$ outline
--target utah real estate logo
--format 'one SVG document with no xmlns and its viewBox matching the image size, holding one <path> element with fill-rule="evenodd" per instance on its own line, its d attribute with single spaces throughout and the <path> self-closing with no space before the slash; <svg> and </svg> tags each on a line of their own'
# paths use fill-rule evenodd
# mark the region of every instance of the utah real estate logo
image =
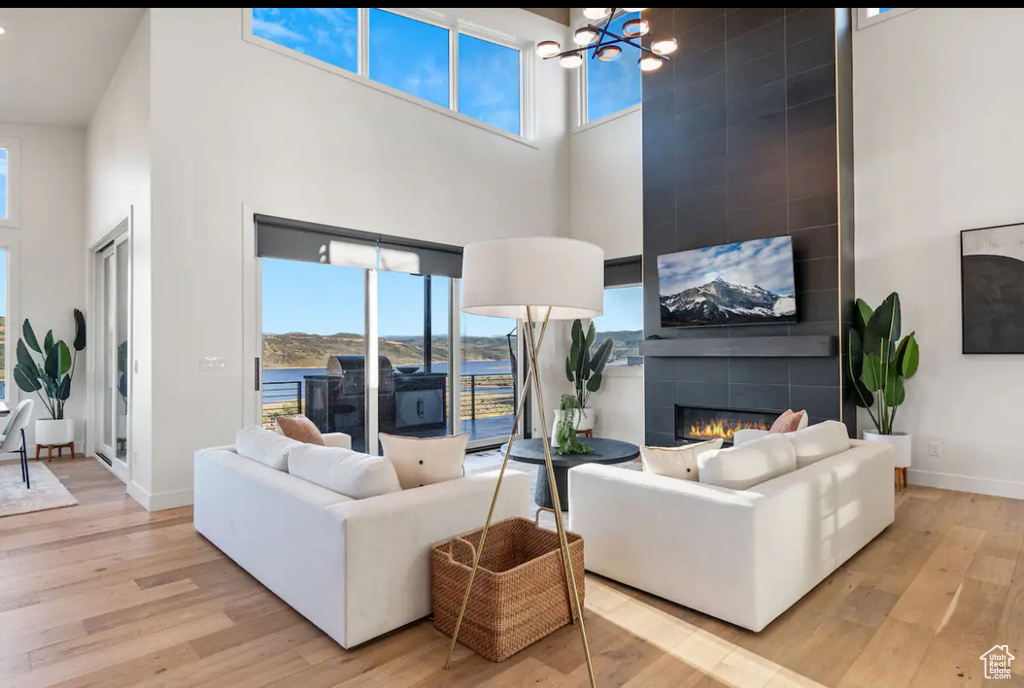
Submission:
<svg viewBox="0 0 1024 688">
<path fill-rule="evenodd" d="M 984 662 L 984 679 L 1007 679 L 1011 678 L 1011 674 L 1010 663 L 1016 658 L 1010 653 L 1007 645 L 996 645 L 979 657 Z"/>
</svg>

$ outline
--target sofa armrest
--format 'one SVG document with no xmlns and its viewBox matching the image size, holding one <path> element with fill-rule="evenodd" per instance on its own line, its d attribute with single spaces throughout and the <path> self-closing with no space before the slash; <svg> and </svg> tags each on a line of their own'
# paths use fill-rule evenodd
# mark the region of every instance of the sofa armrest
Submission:
<svg viewBox="0 0 1024 688">
<path fill-rule="evenodd" d="M 331 447 L 350 449 L 352 448 L 352 439 L 350 435 L 340 432 L 336 432 L 332 433 L 325 433 L 322 435 L 326 446 Z"/>
<path fill-rule="evenodd" d="M 733 438 L 734 446 L 739 446 L 764 437 L 770 434 L 768 430 L 748 429 L 740 429 L 735 431 Z"/>
<path fill-rule="evenodd" d="M 568 486 L 570 529 L 584 538 L 586 569 L 678 603 L 745 626 L 750 622 L 746 611 L 753 607 L 754 539 L 756 510 L 763 497 L 755 494 L 614 467 L 590 464 L 570 469 Z"/>
<path fill-rule="evenodd" d="M 432 611 L 431 551 L 434 544 L 483 526 L 494 493 L 498 470 L 367 499 L 341 503 L 328 508 L 344 521 L 347 601 L 346 647 L 351 647 L 399 626 L 429 615 Z M 529 517 L 531 511 L 530 476 L 516 471 L 506 471 L 494 515 L 494 521 L 515 516 Z"/>
</svg>

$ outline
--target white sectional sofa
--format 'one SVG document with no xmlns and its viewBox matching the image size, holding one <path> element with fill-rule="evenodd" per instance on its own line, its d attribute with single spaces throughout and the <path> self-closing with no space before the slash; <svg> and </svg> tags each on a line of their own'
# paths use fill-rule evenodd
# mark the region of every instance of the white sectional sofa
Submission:
<svg viewBox="0 0 1024 688">
<path fill-rule="evenodd" d="M 430 552 L 433 544 L 482 526 L 494 491 L 498 471 L 356 500 L 237 454 L 232 446 L 199 450 L 195 454 L 194 523 L 197 530 L 254 577 L 344 647 L 350 648 L 428 615 L 432 610 Z M 495 519 L 529 515 L 531 507 L 529 475 L 507 470 L 495 512 Z"/>
<path fill-rule="evenodd" d="M 880 533 L 894 521 L 893 455 L 886 445 L 850 440 L 847 449 L 742 491 L 593 463 L 569 470 L 569 527 L 585 539 L 587 570 L 754 631 L 760 631 Z"/>
</svg>

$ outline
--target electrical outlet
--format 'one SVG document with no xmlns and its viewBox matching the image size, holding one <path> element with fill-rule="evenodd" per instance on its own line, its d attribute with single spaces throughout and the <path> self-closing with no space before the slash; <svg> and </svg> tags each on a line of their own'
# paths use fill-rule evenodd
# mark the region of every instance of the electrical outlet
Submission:
<svg viewBox="0 0 1024 688">
<path fill-rule="evenodd" d="M 942 451 L 941 442 L 934 441 L 929 443 L 929 455 L 935 457 L 942 457 Z"/>
</svg>

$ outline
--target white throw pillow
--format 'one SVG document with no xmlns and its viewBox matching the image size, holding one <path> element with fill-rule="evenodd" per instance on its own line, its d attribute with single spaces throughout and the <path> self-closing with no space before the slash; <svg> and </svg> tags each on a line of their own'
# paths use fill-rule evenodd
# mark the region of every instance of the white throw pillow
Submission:
<svg viewBox="0 0 1024 688">
<path fill-rule="evenodd" d="M 280 471 L 286 471 L 288 466 L 288 453 L 294 446 L 303 444 L 276 433 L 267 431 L 257 425 L 251 425 L 239 431 L 236 436 L 235 450 L 238 455 L 258 462 Z"/>
<path fill-rule="evenodd" d="M 828 457 L 846 451 L 850 448 L 850 441 L 847 428 L 842 422 L 830 420 L 787 434 L 793 443 L 796 455 L 797 467 L 802 468 Z"/>
<path fill-rule="evenodd" d="M 288 472 L 295 476 L 354 499 L 362 499 L 400 491 L 398 477 L 390 461 L 382 457 L 376 457 L 339 447 L 329 447 L 302 443 L 288 453 Z"/>
<path fill-rule="evenodd" d="M 384 456 L 390 460 L 398 476 L 402 489 L 414 488 L 460 478 L 464 476 L 463 464 L 468 436 L 464 434 L 443 437 L 417 438 L 380 433 L 379 437 L 384 451 Z"/>
<path fill-rule="evenodd" d="M 699 482 L 737 490 L 744 490 L 796 469 L 796 458 L 793 444 L 789 438 L 781 435 L 771 435 L 761 439 L 747 443 L 739 447 L 716 451 L 705 451 L 698 456 L 699 472 Z"/>
<path fill-rule="evenodd" d="M 641 446 L 640 451 L 644 472 L 686 480 L 697 481 L 699 474 L 699 468 L 697 458 L 698 454 L 706 451 L 721 449 L 723 442 L 722 438 L 709 441 L 694 443 L 676 447 L 655 447 Z"/>
</svg>

